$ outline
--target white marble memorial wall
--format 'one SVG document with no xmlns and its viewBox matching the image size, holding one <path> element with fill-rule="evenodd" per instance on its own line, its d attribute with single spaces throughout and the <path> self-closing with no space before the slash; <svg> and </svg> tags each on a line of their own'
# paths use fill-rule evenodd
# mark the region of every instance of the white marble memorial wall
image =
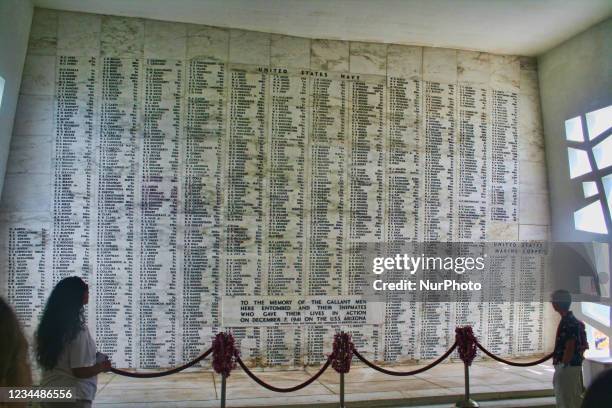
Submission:
<svg viewBox="0 0 612 408">
<path fill-rule="evenodd" d="M 0 257 L 2 288 L 31 336 L 49 290 L 62 276 L 81 275 L 89 282 L 92 292 L 87 318 L 101 351 L 108 353 L 117 366 L 143 368 L 172 366 L 197 356 L 223 326 L 223 296 L 346 296 L 359 294 L 357 271 L 364 267 L 360 251 L 366 242 L 437 240 L 473 242 L 547 239 L 550 231 L 536 64 L 533 59 L 448 49 L 299 38 L 265 33 L 140 19 L 35 9 L 0 212 Z M 381 323 L 342 327 L 352 332 L 355 344 L 370 358 L 387 362 L 426 360 L 437 357 L 450 345 L 455 325 L 470 324 L 493 351 L 505 356 L 537 354 L 549 347 L 544 327 L 548 312 L 539 304 L 483 304 L 467 297 L 458 302 L 413 303 L 408 300 L 388 300 Z M 233 327 L 246 361 L 262 366 L 315 364 L 326 358 L 336 325 Z M 507 290 L 521 290 L 520 282 L 510 276 Z M 531 270 L 528 259 L 516 270 Z"/>
</svg>

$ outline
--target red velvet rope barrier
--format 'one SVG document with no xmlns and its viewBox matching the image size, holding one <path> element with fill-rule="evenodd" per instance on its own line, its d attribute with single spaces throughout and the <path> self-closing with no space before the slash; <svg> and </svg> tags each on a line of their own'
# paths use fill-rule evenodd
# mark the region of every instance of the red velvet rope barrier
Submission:
<svg viewBox="0 0 612 408">
<path fill-rule="evenodd" d="M 382 373 L 394 376 L 408 376 L 415 375 L 428 370 L 441 363 L 445 359 L 456 349 L 457 345 L 455 342 L 443 355 L 433 362 L 426 366 L 415 370 L 404 372 L 391 371 L 378 366 L 368 360 L 360 354 L 357 350 L 353 350 L 354 355 L 371 368 Z"/>
<path fill-rule="evenodd" d="M 299 390 L 309 385 L 322 375 L 331 364 L 338 373 L 349 373 L 352 355 L 354 355 L 369 367 L 384 374 L 395 376 L 409 376 L 418 374 L 428 370 L 439 364 L 449 356 L 458 346 L 460 357 L 464 363 L 469 365 L 475 357 L 476 347 L 492 359 L 511 366 L 524 367 L 538 365 L 553 357 L 553 352 L 536 361 L 523 363 L 509 361 L 493 354 L 478 342 L 474 336 L 470 326 L 456 328 L 456 341 L 444 354 L 430 364 L 415 370 L 403 372 L 391 371 L 376 365 L 368 360 L 355 349 L 349 334 L 342 332 L 334 336 L 333 352 L 316 374 L 302 383 L 292 387 L 284 388 L 276 387 L 266 383 L 255 375 L 244 363 L 240 358 L 239 352 L 235 346 L 235 341 L 231 333 L 219 333 L 215 338 L 211 347 L 195 359 L 181 366 L 166 371 L 145 373 L 131 372 L 111 367 L 111 372 L 123 376 L 137 378 L 152 378 L 165 376 L 177 373 L 197 364 L 214 352 L 213 367 L 217 373 L 228 376 L 237 362 L 248 376 L 261 386 L 275 392 L 287 393 Z"/>
<path fill-rule="evenodd" d="M 552 357 L 554 353 L 551 353 L 538 360 L 531 362 L 522 363 L 509 361 L 495 355 L 490 352 L 483 346 L 478 342 L 476 342 L 476 346 L 488 356 L 493 359 L 508 365 L 520 367 L 525 367 L 537 365 L 542 363 Z"/>
<path fill-rule="evenodd" d="M 110 371 L 116 374 L 128 377 L 139 378 L 150 378 L 161 377 L 177 373 L 186 369 L 196 364 L 207 357 L 211 354 L 213 349 L 211 347 L 195 359 L 183 365 L 166 371 L 158 372 L 142 373 L 126 371 L 112 367 Z"/>
<path fill-rule="evenodd" d="M 240 366 L 250 378 L 263 387 L 267 389 L 275 392 L 284 393 L 296 391 L 306 387 L 316 380 L 320 376 L 322 375 L 331 364 L 332 360 L 331 355 L 317 373 L 307 380 L 302 383 L 292 387 L 284 388 L 276 387 L 266 383 L 255 375 L 244 363 L 238 356 L 237 361 Z"/>
</svg>

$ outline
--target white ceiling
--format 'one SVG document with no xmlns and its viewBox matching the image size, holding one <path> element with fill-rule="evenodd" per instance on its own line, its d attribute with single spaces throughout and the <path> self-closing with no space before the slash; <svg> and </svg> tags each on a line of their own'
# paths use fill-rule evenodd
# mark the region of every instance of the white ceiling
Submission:
<svg viewBox="0 0 612 408">
<path fill-rule="evenodd" d="M 561 43 L 567 39 L 612 15 L 612 0 L 313 0 L 32 0 L 35 6 L 58 9 L 194 23 L 316 38 L 408 44 L 476 50 L 503 54 L 538 55 Z"/>
</svg>

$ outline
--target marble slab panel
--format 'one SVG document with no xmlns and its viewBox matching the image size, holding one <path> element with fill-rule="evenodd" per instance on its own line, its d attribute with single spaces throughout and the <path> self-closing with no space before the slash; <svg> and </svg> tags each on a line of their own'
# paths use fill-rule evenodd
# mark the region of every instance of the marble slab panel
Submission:
<svg viewBox="0 0 612 408">
<path fill-rule="evenodd" d="M 423 47 L 389 44 L 387 48 L 387 75 L 413 79 L 422 79 L 423 52 Z"/>
<path fill-rule="evenodd" d="M 484 85 L 488 85 L 490 80 L 490 71 L 489 54 L 480 52 L 466 51 L 459 50 L 457 53 L 457 81 L 460 83 L 464 83 Z"/>
<path fill-rule="evenodd" d="M 235 63 L 253 64 L 262 66 L 266 66 L 270 65 L 270 34 L 266 33 L 250 31 L 230 29 L 230 50 L 229 54 L 230 62 Z"/>
<path fill-rule="evenodd" d="M 16 135 L 12 137 L 9 157 L 7 167 L 7 174 L 51 174 L 52 138 L 50 135 L 40 136 Z"/>
<path fill-rule="evenodd" d="M 537 96 L 539 95 L 539 87 L 537 65 L 537 61 L 535 58 L 527 57 L 520 57 L 520 93 L 525 94 Z"/>
<path fill-rule="evenodd" d="M 28 47 L 28 54 L 35 55 L 41 55 L 56 56 L 58 24 L 58 11 L 47 9 L 43 9 L 36 7 L 33 14 L 29 40 Z"/>
<path fill-rule="evenodd" d="M 524 193 L 536 193 L 545 194 L 547 191 L 547 183 L 546 166 L 544 162 L 520 161 L 519 168 L 520 191 Z"/>
<path fill-rule="evenodd" d="M 28 55 L 25 60 L 20 91 L 21 94 L 30 95 L 42 95 L 53 96 L 55 89 L 55 70 L 56 56 L 50 56 Z"/>
<path fill-rule="evenodd" d="M 50 211 L 51 176 L 47 174 L 6 174 L 4 182 L 4 186 L 0 203 L 0 212 L 14 212 L 18 211 L 27 212 L 45 212 Z"/>
<path fill-rule="evenodd" d="M 185 24 L 149 20 L 145 20 L 144 35 L 144 58 L 167 59 L 184 59 L 186 54 L 186 46 L 187 28 Z"/>
<path fill-rule="evenodd" d="M 51 135 L 53 132 L 53 118 L 54 104 L 52 96 L 24 95 L 20 95 L 15 116 L 15 120 L 13 130 L 13 135 Z"/>
<path fill-rule="evenodd" d="M 507 223 L 495 221 L 489 221 L 487 227 L 487 241 L 514 241 L 518 240 L 519 234 L 519 224 L 515 223 Z"/>
<path fill-rule="evenodd" d="M 541 119 L 541 114 L 540 103 L 538 95 L 524 94 L 520 93 L 518 103 L 518 129 L 519 133 L 518 144 L 519 159 L 523 160 L 541 162 L 545 162 L 545 155 L 543 129 Z"/>
<path fill-rule="evenodd" d="M 425 47 L 423 50 L 423 80 L 428 81 L 447 83 L 457 83 L 457 50 L 450 49 Z"/>
<path fill-rule="evenodd" d="M 350 55 L 349 62 L 350 72 L 355 73 L 367 74 L 386 75 L 387 44 L 368 43 L 360 42 L 350 42 Z"/>
<path fill-rule="evenodd" d="M 58 26 L 58 31 L 57 54 L 69 56 L 95 56 L 99 55 L 100 47 L 101 15 L 81 13 L 65 12 L 59 13 Z"/>
<path fill-rule="evenodd" d="M 271 47 L 270 52 L 270 66 L 275 67 L 300 68 L 310 68 L 311 39 L 306 38 L 280 35 L 272 34 L 270 38 Z"/>
<path fill-rule="evenodd" d="M 520 194 L 520 214 L 519 219 L 521 224 L 550 225 L 549 205 L 548 194 L 544 193 L 529 193 L 521 191 Z"/>
<path fill-rule="evenodd" d="M 101 55 L 106 56 L 125 58 L 143 58 L 144 40 L 145 24 L 144 20 L 133 18 L 129 18 L 106 15 L 102 17 L 101 28 Z"/>
<path fill-rule="evenodd" d="M 494 89 L 512 92 L 518 92 L 520 84 L 520 62 L 519 57 L 513 56 L 489 54 L 489 56 L 491 67 L 491 77 L 490 86 Z"/>
<path fill-rule="evenodd" d="M 343 72 L 349 71 L 349 43 L 345 41 L 329 40 L 312 40 L 311 45 L 311 69 L 316 70 Z"/>
<path fill-rule="evenodd" d="M 188 24 L 187 27 L 187 58 L 192 58 L 196 57 L 215 60 L 224 62 L 228 61 L 229 55 L 230 31 L 226 29 L 208 26 Z"/>
<path fill-rule="evenodd" d="M 521 224 L 519 227 L 519 241 L 546 241 L 550 240 L 550 226 Z"/>
</svg>

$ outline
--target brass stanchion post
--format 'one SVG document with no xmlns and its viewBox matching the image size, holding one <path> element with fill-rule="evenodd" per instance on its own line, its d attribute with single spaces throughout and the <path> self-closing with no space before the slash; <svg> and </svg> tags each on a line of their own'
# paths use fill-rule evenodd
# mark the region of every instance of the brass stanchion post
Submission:
<svg viewBox="0 0 612 408">
<path fill-rule="evenodd" d="M 225 408 L 226 406 L 226 376 L 222 374 L 221 385 L 221 408 Z"/>
<path fill-rule="evenodd" d="M 340 408 L 345 408 L 345 388 L 344 373 L 340 373 Z"/>
<path fill-rule="evenodd" d="M 459 408 L 464 408 L 479 407 L 478 403 L 470 398 L 470 391 L 469 370 L 469 365 L 464 363 L 464 372 L 465 392 L 464 399 L 456 403 L 455 406 Z"/>
</svg>

